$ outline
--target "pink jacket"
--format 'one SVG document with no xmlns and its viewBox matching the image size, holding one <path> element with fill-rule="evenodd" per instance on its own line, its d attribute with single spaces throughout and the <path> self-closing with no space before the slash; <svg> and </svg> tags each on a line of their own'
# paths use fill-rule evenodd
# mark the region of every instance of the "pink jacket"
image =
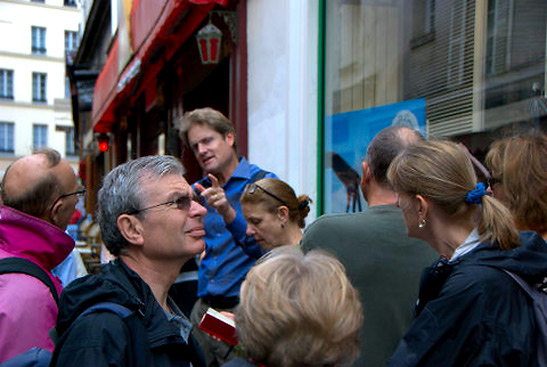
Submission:
<svg viewBox="0 0 547 367">
<path fill-rule="evenodd" d="M 54 299 L 48 287 L 39 280 L 26 274 L 10 274 L 0 275 L 0 363 L 33 347 L 38 347 L 53 351 L 54 346 L 48 335 L 51 328 L 55 326 L 58 310 Z M 61 229 L 43 220 L 33 217 L 9 207 L 4 206 L 0 210 L 0 258 L 13 257 L 21 257 L 34 262 L 48 272 L 60 294 L 62 287 L 61 282 L 51 274 L 51 270 L 60 263 L 74 249 L 74 241 Z"/>
</svg>

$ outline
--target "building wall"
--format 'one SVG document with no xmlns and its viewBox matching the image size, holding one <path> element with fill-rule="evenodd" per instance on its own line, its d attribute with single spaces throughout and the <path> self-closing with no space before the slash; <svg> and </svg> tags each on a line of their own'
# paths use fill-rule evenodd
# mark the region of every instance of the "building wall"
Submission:
<svg viewBox="0 0 547 367">
<path fill-rule="evenodd" d="M 274 2 L 266 0 L 247 0 L 248 73 L 248 117 L 249 160 L 267 170 L 274 172 L 293 187 L 297 194 L 307 194 L 314 200 L 317 196 L 317 133 L 318 119 L 317 115 L 318 15 L 318 1 L 308 0 L 297 1 L 279 0 Z M 316 211 L 312 208 L 309 219 L 313 218 Z"/>
<path fill-rule="evenodd" d="M 32 153 L 33 123 L 48 124 L 48 146 L 57 150 L 65 157 L 65 131 L 59 131 L 57 127 L 72 127 L 72 120 L 69 100 L 65 98 L 65 30 L 77 32 L 81 16 L 78 8 L 63 6 L 63 0 L 47 0 L 43 3 L 18 0 L 0 0 L 0 68 L 13 70 L 13 100 L 0 100 L 0 122 L 15 122 L 14 135 L 14 154 L 3 153 L 0 157 L 0 170 L 4 170 L 15 158 Z M 47 73 L 46 102 L 32 102 L 32 72 Z M 46 55 L 32 55 L 31 26 L 46 27 Z M 76 157 L 67 157 L 72 161 L 76 162 Z"/>
</svg>

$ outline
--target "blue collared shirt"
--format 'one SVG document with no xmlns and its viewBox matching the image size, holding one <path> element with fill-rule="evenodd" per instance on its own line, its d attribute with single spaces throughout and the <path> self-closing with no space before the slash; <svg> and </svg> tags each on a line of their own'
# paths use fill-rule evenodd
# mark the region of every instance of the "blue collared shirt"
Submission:
<svg viewBox="0 0 547 367">
<path fill-rule="evenodd" d="M 228 201 L 237 214 L 232 224 L 226 225 L 222 217 L 211 207 L 206 204 L 207 214 L 203 220 L 206 233 L 205 239 L 206 253 L 199 266 L 198 275 L 198 296 L 223 296 L 228 297 L 239 296 L 239 289 L 248 271 L 254 264 L 256 260 L 265 253 L 253 238 L 246 235 L 247 223 L 244 218 L 241 209 L 240 198 L 244 191 L 246 185 L 250 182 L 252 177 L 261 170 L 258 166 L 248 163 L 246 159 L 242 157 L 232 175 L 223 186 Z M 272 173 L 268 173 L 264 177 L 277 177 Z"/>
</svg>

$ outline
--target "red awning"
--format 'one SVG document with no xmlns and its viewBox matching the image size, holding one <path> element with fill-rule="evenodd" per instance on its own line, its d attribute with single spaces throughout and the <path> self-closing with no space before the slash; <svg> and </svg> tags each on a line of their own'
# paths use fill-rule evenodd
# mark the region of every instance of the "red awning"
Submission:
<svg viewBox="0 0 547 367">
<path fill-rule="evenodd" d="M 131 12 L 131 44 L 134 51 L 132 57 L 122 72 L 118 74 L 118 40 L 116 39 L 95 85 L 92 112 L 94 131 L 101 132 L 106 132 L 110 130 L 110 126 L 115 120 L 114 111 L 123 96 L 127 96 L 135 83 L 136 78 L 139 74 L 139 90 L 131 96 L 136 98 L 142 89 L 146 88 L 147 84 L 154 79 L 163 66 L 196 29 L 216 4 L 227 5 L 229 0 L 134 0 Z M 165 45 L 170 45 L 162 50 L 161 60 L 151 60 L 154 53 Z"/>
<path fill-rule="evenodd" d="M 110 125 L 114 120 L 114 115 L 111 107 L 113 107 L 111 103 L 116 95 L 116 91 L 115 87 L 118 75 L 118 40 L 116 38 L 103 68 L 96 81 L 94 90 L 92 106 L 92 117 L 95 129 L 98 122 L 102 121 Z M 101 129 L 100 132 L 104 132 Z"/>
<path fill-rule="evenodd" d="M 216 3 L 222 6 L 226 7 L 228 3 L 229 0 L 188 0 L 191 2 L 195 4 L 205 4 Z"/>
</svg>

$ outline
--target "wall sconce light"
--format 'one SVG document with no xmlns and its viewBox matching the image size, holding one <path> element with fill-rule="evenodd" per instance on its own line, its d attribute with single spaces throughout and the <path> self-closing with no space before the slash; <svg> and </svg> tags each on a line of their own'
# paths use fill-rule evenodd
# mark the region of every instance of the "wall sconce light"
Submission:
<svg viewBox="0 0 547 367">
<path fill-rule="evenodd" d="M 221 41 L 222 39 L 222 33 L 219 28 L 213 25 L 211 21 L 211 15 L 210 13 L 209 21 L 207 25 L 197 32 L 196 36 L 200 57 L 202 64 L 217 64 L 219 61 Z"/>
</svg>

